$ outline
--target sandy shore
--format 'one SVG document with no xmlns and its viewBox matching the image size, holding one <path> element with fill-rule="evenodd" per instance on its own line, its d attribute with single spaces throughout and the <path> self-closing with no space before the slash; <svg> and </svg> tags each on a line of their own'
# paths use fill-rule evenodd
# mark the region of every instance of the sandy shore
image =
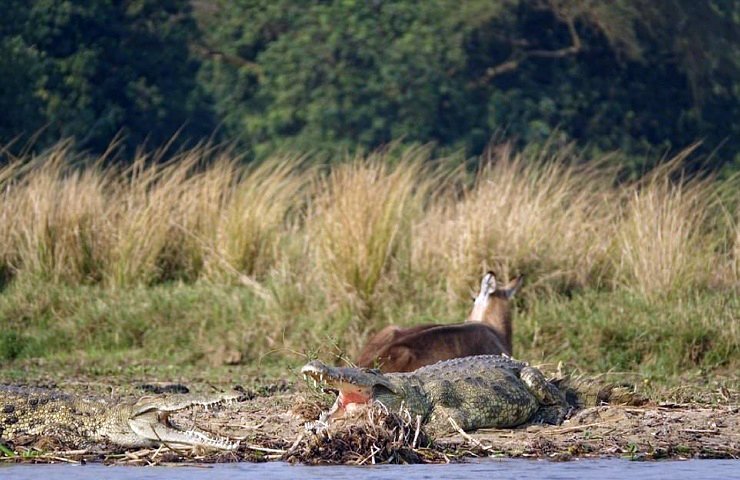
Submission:
<svg viewBox="0 0 740 480">
<path fill-rule="evenodd" d="M 324 433 L 316 434 L 306 430 L 305 423 L 316 419 L 321 410 L 328 408 L 331 397 L 319 395 L 303 387 L 282 383 L 273 387 L 247 393 L 243 401 L 220 410 L 207 412 L 198 411 L 175 417 L 176 422 L 194 422 L 203 428 L 242 440 L 239 449 L 232 452 L 173 451 L 166 448 L 129 451 L 102 446 L 72 450 L 49 439 L 37 439 L 24 445 L 12 445 L 17 455 L 0 457 L 5 462 L 97 461 L 141 465 L 180 462 L 215 462 L 283 460 L 313 463 L 432 462 L 454 461 L 475 456 L 539 457 L 560 460 L 587 457 L 617 456 L 638 459 L 682 458 L 740 458 L 740 409 L 735 391 L 724 405 L 652 403 L 639 407 L 607 405 L 582 409 L 560 426 L 528 425 L 513 429 L 488 429 L 429 440 L 411 418 L 406 420 L 396 415 L 386 416 L 376 414 L 338 422 Z"/>
</svg>

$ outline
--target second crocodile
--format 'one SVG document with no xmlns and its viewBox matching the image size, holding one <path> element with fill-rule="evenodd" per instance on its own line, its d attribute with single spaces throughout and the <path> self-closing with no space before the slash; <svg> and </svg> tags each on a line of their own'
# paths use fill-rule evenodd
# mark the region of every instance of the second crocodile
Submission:
<svg viewBox="0 0 740 480">
<path fill-rule="evenodd" d="M 68 446 L 83 447 L 98 443 L 109 443 L 124 447 L 144 447 L 164 445 L 176 448 L 195 447 L 224 450 L 232 450 L 238 447 L 239 442 L 204 431 L 194 426 L 182 428 L 170 421 L 170 415 L 197 407 L 208 408 L 238 400 L 240 396 L 239 392 L 204 395 L 177 395 L 147 396 L 134 400 L 111 403 L 89 398 L 80 398 L 53 390 L 8 386 L 0 386 L 0 442 L 5 441 L 16 443 L 46 437 L 53 438 Z"/>
<path fill-rule="evenodd" d="M 482 355 L 444 361 L 407 373 L 392 373 L 384 374 L 377 370 L 328 366 L 319 361 L 313 361 L 302 367 L 302 373 L 338 392 L 337 400 L 332 407 L 320 420 L 328 421 L 340 417 L 368 403 L 380 403 L 391 411 L 397 411 L 404 406 L 412 416 L 420 416 L 429 434 L 438 435 L 453 432 L 459 427 L 466 431 L 489 427 L 498 428 L 512 427 L 530 422 L 560 424 L 576 402 L 569 403 L 566 399 L 566 392 L 547 380 L 538 369 L 506 356 Z"/>
</svg>

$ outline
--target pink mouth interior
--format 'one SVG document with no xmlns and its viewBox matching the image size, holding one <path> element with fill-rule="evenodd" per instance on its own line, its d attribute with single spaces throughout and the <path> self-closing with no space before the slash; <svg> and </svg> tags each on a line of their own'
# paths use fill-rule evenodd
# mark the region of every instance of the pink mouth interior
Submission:
<svg viewBox="0 0 740 480">
<path fill-rule="evenodd" d="M 359 392 L 353 391 L 348 392 L 344 391 L 339 391 L 338 402 L 342 408 L 346 408 L 350 404 L 364 404 L 369 403 L 370 399 L 370 395 Z"/>
</svg>

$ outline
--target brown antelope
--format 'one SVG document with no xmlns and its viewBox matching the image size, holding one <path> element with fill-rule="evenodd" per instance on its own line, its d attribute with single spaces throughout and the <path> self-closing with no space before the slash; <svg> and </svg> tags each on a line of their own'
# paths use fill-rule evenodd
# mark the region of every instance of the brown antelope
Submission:
<svg viewBox="0 0 740 480">
<path fill-rule="evenodd" d="M 512 354 L 512 324 L 510 300 L 522 283 L 522 275 L 516 278 L 502 288 L 498 288 L 494 274 L 489 271 L 483 277 L 480 290 L 474 301 L 473 308 L 465 323 L 446 325 L 433 324 L 404 328 L 393 325 L 386 327 L 374 336 L 365 346 L 361 352 L 356 363 L 361 367 L 379 366 L 382 372 L 404 372 L 416 370 L 422 366 L 453 358 L 486 354 Z"/>
</svg>

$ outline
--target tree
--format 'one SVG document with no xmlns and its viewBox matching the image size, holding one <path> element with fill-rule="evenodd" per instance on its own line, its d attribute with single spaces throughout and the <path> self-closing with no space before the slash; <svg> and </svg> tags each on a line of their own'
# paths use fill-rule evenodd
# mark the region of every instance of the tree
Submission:
<svg viewBox="0 0 740 480">
<path fill-rule="evenodd" d="M 740 60 L 734 35 L 739 23 L 738 1 L 693 2 L 689 0 L 474 0 L 463 2 L 448 0 L 361 1 L 335 0 L 302 2 L 257 0 L 201 1 L 198 18 L 206 27 L 198 48 L 205 62 L 200 77 L 215 100 L 216 109 L 229 135 L 244 139 L 258 156 L 284 145 L 301 149 L 372 148 L 400 138 L 408 142 L 434 142 L 442 148 L 464 148 L 470 154 L 480 153 L 493 134 L 502 131 L 521 145 L 543 142 L 554 134 L 600 150 L 620 149 L 638 155 L 650 150 L 680 148 L 703 137 L 708 151 L 729 138 L 738 138 L 737 66 Z"/>
<path fill-rule="evenodd" d="M 133 147 L 145 141 L 155 145 L 165 142 L 180 128 L 184 128 L 183 137 L 208 134 L 213 125 L 195 79 L 199 65 L 189 53 L 189 42 L 198 34 L 187 0 L 76 0 L 36 0 L 21 2 L 13 1 L 13 5 L 23 4 L 23 8 L 11 9 L 4 22 L 6 30 L 12 30 L 0 47 L 16 53 L 10 60 L 23 65 L 14 76 L 18 85 L 7 92 L 0 92 L 0 102 L 18 102 L 19 98 L 31 99 L 30 108 L 41 113 L 39 118 L 30 113 L 25 121 L 3 128 L 3 135 L 33 134 L 35 130 L 45 127 L 40 144 L 53 142 L 62 137 L 75 137 L 78 147 L 98 151 L 105 149 L 113 137 L 122 132 L 126 142 Z"/>
<path fill-rule="evenodd" d="M 459 139 L 468 126 L 463 77 L 458 74 L 465 69 L 465 60 L 456 22 L 444 22 L 444 16 L 452 13 L 451 3 L 443 1 L 368 2 L 364 1 L 311 2 L 299 8 L 291 1 L 257 1 L 221 2 L 217 17 L 221 28 L 213 30 L 205 50 L 212 56 L 205 75 L 215 98 L 222 98 L 217 107 L 231 132 L 241 133 L 260 154 L 287 142 L 298 148 L 337 148 L 374 147 L 397 138 L 425 142 L 435 138 L 446 143 Z M 446 42 L 450 48 L 440 48 L 440 40 L 451 37 L 459 40 Z"/>
<path fill-rule="evenodd" d="M 0 138 L 10 141 L 22 132 L 35 130 L 44 123 L 43 102 L 35 94 L 34 87 L 43 71 L 43 55 L 33 46 L 24 41 L 17 27 L 23 20 L 25 10 L 22 0 L 7 0 L 4 14 L 0 19 L 0 84 Z"/>
</svg>

